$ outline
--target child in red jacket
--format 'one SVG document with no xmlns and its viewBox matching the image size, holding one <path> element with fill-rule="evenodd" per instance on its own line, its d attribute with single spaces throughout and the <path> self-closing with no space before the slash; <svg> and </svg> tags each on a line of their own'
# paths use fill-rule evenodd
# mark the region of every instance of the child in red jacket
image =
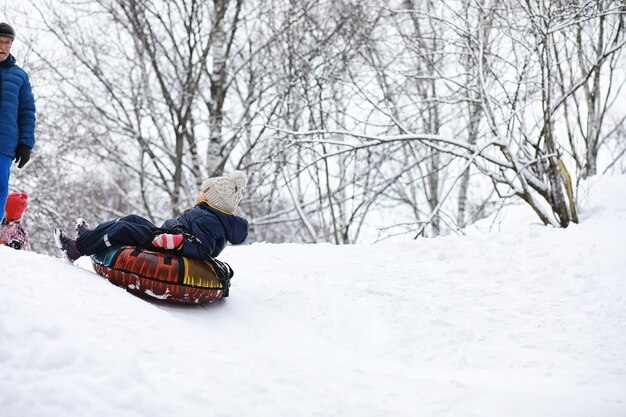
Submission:
<svg viewBox="0 0 626 417">
<path fill-rule="evenodd" d="M 30 250 L 29 237 L 27 231 L 21 222 L 25 211 L 28 205 L 28 194 L 13 192 L 8 195 L 6 203 L 4 216 L 0 225 L 0 243 L 14 248 L 28 251 Z"/>
</svg>

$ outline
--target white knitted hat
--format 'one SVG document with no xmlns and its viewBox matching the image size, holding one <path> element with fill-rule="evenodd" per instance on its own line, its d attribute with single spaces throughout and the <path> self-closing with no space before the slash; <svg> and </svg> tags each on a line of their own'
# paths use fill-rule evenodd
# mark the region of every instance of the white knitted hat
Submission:
<svg viewBox="0 0 626 417">
<path fill-rule="evenodd" d="M 245 173 L 241 171 L 233 171 L 227 176 L 215 177 L 205 180 L 202 185 L 202 191 L 206 200 L 211 206 L 228 213 L 234 213 L 242 197 L 243 191 L 247 184 L 247 177 Z"/>
</svg>

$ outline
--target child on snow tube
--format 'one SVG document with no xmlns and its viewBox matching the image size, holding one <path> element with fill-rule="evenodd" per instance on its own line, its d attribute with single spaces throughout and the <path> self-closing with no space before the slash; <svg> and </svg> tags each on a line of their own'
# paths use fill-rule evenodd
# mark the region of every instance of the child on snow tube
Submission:
<svg viewBox="0 0 626 417">
<path fill-rule="evenodd" d="M 175 251 L 181 256 L 200 260 L 217 257 L 226 245 L 227 241 L 233 244 L 244 243 L 248 233 L 248 221 L 233 214 L 241 200 L 243 191 L 247 184 L 247 175 L 241 171 L 233 171 L 229 176 L 213 177 L 204 181 L 199 192 L 194 206 L 181 214 L 178 218 L 166 220 L 160 228 L 144 218 L 137 215 L 129 215 L 115 220 L 102 223 L 93 230 L 83 219 L 78 219 L 76 226 L 76 239 L 69 238 L 60 228 L 55 229 L 55 242 L 68 261 L 73 262 L 83 255 L 92 255 L 103 251 L 112 246 L 135 246 L 151 250 L 164 250 Z"/>
</svg>

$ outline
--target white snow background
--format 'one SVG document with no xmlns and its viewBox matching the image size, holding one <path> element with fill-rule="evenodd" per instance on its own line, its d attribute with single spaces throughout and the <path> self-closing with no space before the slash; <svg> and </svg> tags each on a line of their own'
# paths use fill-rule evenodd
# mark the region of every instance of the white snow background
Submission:
<svg viewBox="0 0 626 417">
<path fill-rule="evenodd" d="M 235 269 L 230 298 L 210 305 L 187 307 L 148 302 L 132 295 L 90 271 L 90 260 L 83 257 L 76 267 L 52 257 L 0 248 L 0 415 L 4 417 L 123 416 L 413 416 L 626 416 L 626 177 L 593 177 L 580 194 L 581 223 L 561 230 L 540 226 L 526 207 L 509 208 L 498 231 L 488 230 L 494 219 L 484 220 L 465 235 L 351 246 L 283 244 L 257 244 L 227 248 L 221 257 Z"/>
</svg>

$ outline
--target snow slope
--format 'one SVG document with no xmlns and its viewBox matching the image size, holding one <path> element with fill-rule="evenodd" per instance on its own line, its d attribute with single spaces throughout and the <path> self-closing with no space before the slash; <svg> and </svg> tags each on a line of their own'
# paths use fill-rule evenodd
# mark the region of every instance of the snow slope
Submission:
<svg viewBox="0 0 626 417">
<path fill-rule="evenodd" d="M 4 417 L 49 416 L 290 416 L 626 416 L 626 177 L 594 178 L 581 195 L 581 223 L 561 231 L 537 225 L 525 207 L 511 209 L 496 232 L 491 221 L 483 221 L 464 236 L 389 242 L 368 246 L 261 244 L 227 248 L 221 258 L 232 265 L 236 272 L 229 299 L 207 306 L 182 307 L 147 302 L 129 294 L 88 270 L 90 261 L 83 257 L 78 268 L 55 258 L 0 247 L 0 415 Z"/>
</svg>

